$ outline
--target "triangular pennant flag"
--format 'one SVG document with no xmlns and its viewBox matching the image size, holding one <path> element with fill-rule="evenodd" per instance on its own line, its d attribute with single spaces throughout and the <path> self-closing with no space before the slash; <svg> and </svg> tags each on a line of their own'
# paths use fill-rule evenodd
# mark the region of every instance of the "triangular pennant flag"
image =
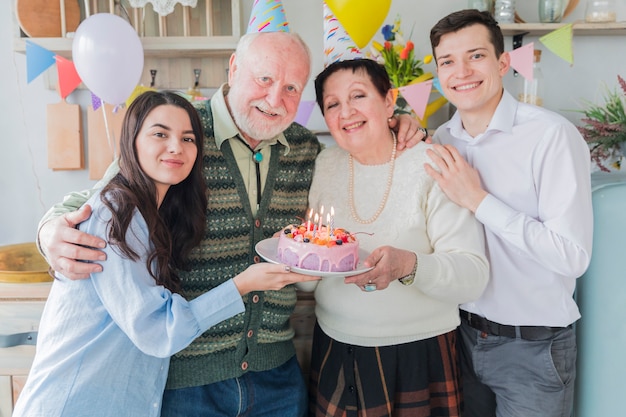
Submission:
<svg viewBox="0 0 626 417">
<path fill-rule="evenodd" d="M 59 91 L 62 98 L 64 99 L 81 84 L 81 80 L 76 70 L 73 62 L 58 55 L 55 57 L 57 64 L 57 68 Z"/>
<path fill-rule="evenodd" d="M 435 77 L 433 80 L 433 86 L 442 96 L 446 96 L 445 95 L 441 86 L 441 85 L 440 81 L 438 77 Z"/>
<path fill-rule="evenodd" d="M 572 46 L 573 34 L 573 25 L 570 23 L 539 38 L 540 41 L 552 52 L 561 58 L 573 65 L 573 50 Z"/>
<path fill-rule="evenodd" d="M 532 42 L 528 44 L 513 50 L 509 52 L 510 59 L 510 63 L 511 67 L 517 71 L 527 80 L 532 81 L 533 79 L 533 71 L 534 49 L 534 43 Z"/>
<path fill-rule="evenodd" d="M 139 85 L 135 87 L 135 88 L 131 93 L 129 97 L 125 102 L 127 109 L 131 104 L 138 96 L 147 91 L 158 91 L 154 88 L 150 87 L 146 87 L 142 85 Z M 192 101 L 193 97 L 189 95 L 180 93 L 182 94 L 181 95 L 187 99 L 187 100 Z"/>
<path fill-rule="evenodd" d="M 102 105 L 103 103 L 101 99 L 92 92 L 91 95 L 91 100 L 92 106 L 94 111 L 98 110 Z"/>
<path fill-rule="evenodd" d="M 27 82 L 29 83 L 55 63 L 55 53 L 46 49 L 27 40 L 26 43 L 27 78 Z"/>
<path fill-rule="evenodd" d="M 399 87 L 400 92 L 407 102 L 411 107 L 419 119 L 423 119 L 428 102 L 431 92 L 433 83 L 432 79 L 421 83 L 408 85 L 403 87 Z"/>
<path fill-rule="evenodd" d="M 294 121 L 300 125 L 305 126 L 308 122 L 315 105 L 315 101 L 301 101 L 298 108 L 296 116 Z"/>
<path fill-rule="evenodd" d="M 395 106 L 399 92 L 397 88 L 393 88 L 391 89 L 393 101 L 394 106 Z"/>
</svg>

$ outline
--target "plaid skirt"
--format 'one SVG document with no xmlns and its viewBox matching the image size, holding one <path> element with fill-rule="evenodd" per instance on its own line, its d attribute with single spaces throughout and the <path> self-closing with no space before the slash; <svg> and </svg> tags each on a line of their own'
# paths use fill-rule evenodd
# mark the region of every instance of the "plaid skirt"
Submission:
<svg viewBox="0 0 626 417">
<path fill-rule="evenodd" d="M 404 344 L 380 347 L 364 347 L 341 343 L 328 337 L 316 323 L 314 331 L 311 360 L 309 417 L 410 417 L 459 416 L 462 404 L 460 377 L 456 344 L 456 330 L 432 338 Z"/>
</svg>

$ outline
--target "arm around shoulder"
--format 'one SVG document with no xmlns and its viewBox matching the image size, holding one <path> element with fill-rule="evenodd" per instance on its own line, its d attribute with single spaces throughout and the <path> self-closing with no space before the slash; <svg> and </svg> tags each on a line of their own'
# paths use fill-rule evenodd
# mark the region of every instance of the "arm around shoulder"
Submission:
<svg viewBox="0 0 626 417">
<path fill-rule="evenodd" d="M 40 232 L 43 226 L 49 221 L 67 213 L 73 212 L 81 208 L 96 191 L 100 189 L 114 177 L 119 171 L 119 166 L 116 159 L 107 169 L 102 179 L 98 181 L 94 187 L 90 189 L 81 191 L 74 191 L 64 196 L 63 201 L 52 206 L 43 216 L 38 225 L 36 240 L 38 246 L 41 253 L 45 256 L 45 252 L 40 245 Z"/>
<path fill-rule="evenodd" d="M 52 207 L 44 216 L 39 224 L 36 239 L 39 250 L 54 270 L 61 273 L 70 279 L 80 279 L 87 278 L 92 273 L 101 271 L 101 266 L 97 264 L 81 262 L 102 260 L 106 258 L 105 254 L 92 248 L 102 248 L 106 246 L 106 242 L 102 239 L 77 230 L 76 226 L 91 216 L 91 208 L 85 205 L 89 198 L 105 185 L 120 170 L 115 160 L 108 169 L 103 178 L 92 189 L 80 192 L 73 192 L 67 195 L 62 202 Z"/>
</svg>

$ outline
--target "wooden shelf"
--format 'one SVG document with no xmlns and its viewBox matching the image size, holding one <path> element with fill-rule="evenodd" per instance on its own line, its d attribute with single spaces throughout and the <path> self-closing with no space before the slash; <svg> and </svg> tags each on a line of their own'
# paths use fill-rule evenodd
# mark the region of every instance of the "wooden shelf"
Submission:
<svg viewBox="0 0 626 417">
<path fill-rule="evenodd" d="M 573 31 L 575 36 L 622 36 L 626 35 L 626 22 L 598 23 L 589 23 L 582 21 L 577 21 L 573 23 Z M 569 23 L 517 23 L 513 24 L 500 24 L 504 36 L 510 36 L 526 32 L 529 32 L 528 36 L 541 36 L 558 29 L 567 25 Z"/>
<path fill-rule="evenodd" d="M 140 38 L 143 46 L 145 58 L 201 58 L 217 56 L 229 56 L 235 49 L 239 38 L 232 36 L 187 37 L 169 36 L 171 37 L 146 37 Z M 68 38 L 15 38 L 13 49 L 17 52 L 25 53 L 26 47 L 26 40 L 30 40 L 37 45 L 47 49 L 66 58 L 71 58 L 72 50 L 72 39 Z"/>
</svg>

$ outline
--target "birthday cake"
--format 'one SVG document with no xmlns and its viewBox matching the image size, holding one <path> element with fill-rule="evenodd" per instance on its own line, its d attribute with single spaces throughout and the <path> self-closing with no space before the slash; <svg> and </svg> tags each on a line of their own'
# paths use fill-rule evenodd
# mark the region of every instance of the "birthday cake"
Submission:
<svg viewBox="0 0 626 417">
<path fill-rule="evenodd" d="M 359 245 L 354 235 L 341 228 L 333 228 L 330 232 L 327 226 L 308 228 L 306 224 L 300 225 L 288 225 L 280 235 L 277 247 L 277 259 L 285 264 L 308 270 L 331 272 L 342 272 L 351 271 L 355 269 L 359 260 L 358 255 Z"/>
</svg>

